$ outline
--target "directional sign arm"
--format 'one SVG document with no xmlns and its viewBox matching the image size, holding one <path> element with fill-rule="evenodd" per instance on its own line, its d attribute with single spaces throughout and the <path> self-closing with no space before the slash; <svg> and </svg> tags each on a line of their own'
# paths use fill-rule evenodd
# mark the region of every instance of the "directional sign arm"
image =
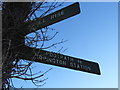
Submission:
<svg viewBox="0 0 120 90">
<path fill-rule="evenodd" d="M 76 58 L 69 56 L 57 53 L 55 53 L 43 50 L 32 48 L 25 46 L 26 47 L 22 47 L 26 50 L 22 50 L 18 57 L 19 59 L 23 59 L 33 61 L 42 63 L 49 64 L 53 65 L 67 68 L 81 71 L 92 73 L 100 75 L 100 71 L 98 63 L 84 60 L 82 59 Z"/>
<path fill-rule="evenodd" d="M 45 27 L 53 24 L 68 18 L 78 14 L 80 13 L 80 9 L 78 1 L 77 3 L 75 3 L 71 5 L 61 9 L 57 11 L 46 16 L 42 18 L 37 18 L 37 19 L 32 21 L 26 22 L 25 22 L 24 26 L 25 24 L 24 29 L 24 35 L 26 35 L 33 32 L 37 31 L 37 30 Z"/>
</svg>

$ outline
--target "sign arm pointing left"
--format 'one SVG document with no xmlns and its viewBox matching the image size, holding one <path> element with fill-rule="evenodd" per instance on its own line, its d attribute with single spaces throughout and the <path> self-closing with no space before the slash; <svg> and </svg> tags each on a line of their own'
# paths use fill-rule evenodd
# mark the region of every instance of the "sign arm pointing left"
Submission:
<svg viewBox="0 0 120 90">
<path fill-rule="evenodd" d="M 18 59 L 23 59 L 31 61 L 35 61 L 36 62 L 48 64 L 58 66 L 67 68 L 76 70 L 81 71 L 87 72 L 99 75 L 101 74 L 100 71 L 100 69 L 98 63 L 89 61 L 82 59 L 77 58 L 65 55 L 58 53 L 51 52 L 39 49 L 33 48 L 26 46 L 21 47 L 26 50 L 22 50 L 19 54 L 17 58 Z"/>
</svg>

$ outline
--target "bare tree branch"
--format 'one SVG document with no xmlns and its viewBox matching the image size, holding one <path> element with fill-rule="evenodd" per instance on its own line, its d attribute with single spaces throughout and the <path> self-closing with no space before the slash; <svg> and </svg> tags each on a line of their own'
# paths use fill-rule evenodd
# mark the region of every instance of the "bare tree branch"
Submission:
<svg viewBox="0 0 120 90">
<path fill-rule="evenodd" d="M 47 41 L 47 42 L 53 39 L 54 39 L 58 32 L 53 33 L 53 35 L 49 36 L 49 31 L 53 30 L 52 28 L 46 27 L 40 29 L 35 27 L 35 22 L 41 20 L 41 18 L 45 16 L 57 8 L 61 6 L 62 6 L 63 3 L 53 2 L 51 3 L 45 2 L 45 0 L 42 2 L 3 2 L 2 5 L 2 22 L 3 26 L 2 27 L 2 44 L 3 48 L 2 53 L 3 51 L 3 55 L 2 66 L 3 64 L 2 72 L 3 76 L 2 79 L 3 83 L 2 88 L 6 90 L 9 90 L 11 86 L 14 87 L 14 83 L 12 82 L 12 78 L 17 78 L 23 80 L 31 80 L 35 86 L 41 86 L 45 84 L 46 83 L 41 84 L 41 82 L 43 82 L 48 79 L 48 78 L 41 80 L 37 80 L 42 77 L 49 71 L 52 69 L 50 69 L 45 72 L 41 74 L 40 72 L 38 73 L 33 73 L 31 68 L 33 61 L 27 61 L 23 59 L 17 59 L 17 58 L 21 53 L 22 55 L 21 51 L 24 51 L 24 48 L 21 47 L 26 46 L 33 47 L 37 48 L 39 46 L 41 50 L 43 49 L 47 49 L 55 46 L 61 43 L 63 43 L 66 41 L 62 40 L 52 44 L 49 46 L 45 46 L 45 42 Z M 27 32 L 27 34 L 32 31 L 34 31 L 34 35 L 26 35 Z M 38 52 L 40 51 L 36 52 L 33 48 L 34 54 L 40 53 Z M 42 43 L 38 45 L 38 42 Z M 40 13 L 38 16 L 38 12 Z M 39 32 L 36 31 L 39 30 Z M 34 59 L 34 57 L 31 58 Z M 40 83 L 40 85 L 37 84 Z M 27 72 L 29 71 L 30 73 Z"/>
</svg>

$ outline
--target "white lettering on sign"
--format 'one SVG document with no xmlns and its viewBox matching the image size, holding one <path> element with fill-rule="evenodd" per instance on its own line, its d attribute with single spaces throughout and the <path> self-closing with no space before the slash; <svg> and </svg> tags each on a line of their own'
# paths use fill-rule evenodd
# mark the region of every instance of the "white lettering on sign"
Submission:
<svg viewBox="0 0 120 90">
<path fill-rule="evenodd" d="M 59 17 L 64 15 L 64 11 L 60 11 L 60 12 L 55 13 L 51 15 L 51 20 Z"/>
<path fill-rule="evenodd" d="M 64 15 L 64 11 L 62 11 L 64 10 L 60 11 L 51 15 L 49 19 L 51 20 L 56 18 L 60 18 L 59 17 Z M 35 25 L 46 23 L 46 19 L 44 18 L 42 18 L 39 22 L 38 20 L 38 24 Z"/>
<path fill-rule="evenodd" d="M 64 66 L 68 66 L 67 65 L 72 68 L 83 69 L 81 70 L 91 71 L 92 70 L 91 67 L 84 65 L 83 65 L 81 60 L 77 60 L 78 62 L 77 63 L 73 62 L 71 62 L 71 60 L 74 61 L 73 58 L 67 58 L 67 56 L 63 57 L 63 56 L 58 58 L 54 58 L 54 57 L 58 57 L 59 56 L 56 56 L 60 54 L 52 53 L 47 53 L 47 56 L 45 56 L 39 55 L 35 56 L 35 59 L 39 60 L 43 62 L 55 64 Z M 49 54 L 49 55 L 48 56 L 48 54 Z M 68 61 L 68 59 L 69 59 L 69 60 Z"/>
<path fill-rule="evenodd" d="M 66 65 L 66 61 L 60 60 L 56 60 L 57 62 L 57 64 L 64 65 Z"/>
<path fill-rule="evenodd" d="M 54 58 L 50 59 L 45 60 L 48 62 L 54 63 L 55 65 L 56 62 Z"/>
<path fill-rule="evenodd" d="M 49 56 L 52 57 L 56 58 L 57 56 L 57 55 L 53 53 L 49 53 Z"/>
<path fill-rule="evenodd" d="M 71 57 L 61 55 L 56 53 L 50 52 L 46 52 L 45 55 L 46 56 L 53 58 L 55 58 L 65 60 L 70 62 L 74 62 L 74 59 Z M 80 61 L 79 62 L 80 64 Z"/>
<path fill-rule="evenodd" d="M 41 24 L 46 23 L 45 19 L 41 19 L 38 23 L 37 25 Z"/>
<path fill-rule="evenodd" d="M 74 59 L 73 58 L 69 58 L 70 63 L 71 62 L 74 62 Z"/>
<path fill-rule="evenodd" d="M 79 64 L 73 63 L 71 61 L 70 65 L 71 67 L 81 69 L 88 71 L 91 71 L 91 68 L 88 66 Z"/>
<path fill-rule="evenodd" d="M 82 61 L 81 60 L 77 60 L 78 63 L 82 64 Z"/>
<path fill-rule="evenodd" d="M 34 57 L 36 58 L 33 58 L 44 62 L 45 62 L 57 64 L 65 66 L 67 65 L 67 62 L 62 60 L 59 60 L 54 58 L 50 58 L 40 55 L 36 56 Z"/>
</svg>

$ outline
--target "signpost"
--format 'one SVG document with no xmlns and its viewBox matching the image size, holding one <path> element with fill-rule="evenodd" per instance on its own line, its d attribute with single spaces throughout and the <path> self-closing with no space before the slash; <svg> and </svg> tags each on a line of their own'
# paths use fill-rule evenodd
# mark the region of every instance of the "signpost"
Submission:
<svg viewBox="0 0 120 90">
<path fill-rule="evenodd" d="M 13 29 L 13 31 L 16 30 L 16 32 L 12 32 L 8 33 L 7 31 L 8 36 L 7 38 L 8 40 L 9 36 L 12 41 L 12 44 L 10 41 L 10 46 L 7 51 L 8 55 L 6 61 L 7 61 L 9 57 L 9 59 L 13 59 L 13 55 L 15 59 L 23 59 L 31 61 L 36 62 L 47 64 L 58 66 L 75 70 L 82 71 L 94 74 L 101 75 L 100 69 L 98 63 L 89 61 L 82 59 L 77 58 L 65 55 L 58 53 L 51 52 L 39 49 L 29 47 L 25 45 L 25 36 L 30 33 L 34 32 L 38 30 L 46 27 L 53 24 L 68 18 L 78 14 L 81 12 L 80 9 L 79 3 L 78 2 L 71 5 L 57 11 L 41 18 L 41 17 L 36 19 L 36 20 L 27 21 L 23 24 L 20 26 L 16 28 L 10 28 L 11 30 Z M 12 67 L 10 67 L 10 69 L 6 71 L 8 76 L 11 74 Z M 2 77 L 1 74 L 0 72 L 0 77 Z M 11 36 L 11 35 L 13 35 L 12 39 Z M 14 49 L 16 49 L 15 51 L 14 53 Z M 6 77 L 5 80 L 3 81 L 6 81 Z M 36 38 L 35 36 L 34 40 Z M 10 63 L 10 64 L 8 63 L 10 65 L 12 64 Z M 14 64 L 17 65 L 17 64 L 18 63 Z M 0 41 L 1 43 L 1 39 Z M 16 52 L 17 50 L 17 54 Z M 11 53 L 12 51 L 12 55 Z M 10 60 L 8 61 L 10 62 Z M 1 61 L 0 63 L 1 65 Z M 3 64 L 4 66 L 4 63 Z"/>
<path fill-rule="evenodd" d="M 16 58 L 18 59 L 22 59 L 38 62 L 48 64 L 54 65 L 67 68 L 77 70 L 91 73 L 100 75 L 101 73 L 100 74 L 100 69 L 98 63 L 84 60 L 85 59 L 81 59 L 65 55 L 57 53 L 47 51 L 38 49 L 32 48 L 29 47 L 24 45 L 21 49 L 19 48 L 21 51 Z M 55 12 L 46 16 L 42 18 L 38 18 L 37 20 L 29 22 L 26 22 L 26 25 L 24 29 L 21 29 L 22 31 L 20 31 L 23 35 L 23 32 L 25 36 L 26 35 L 39 29 L 40 29 L 53 24 L 60 21 L 68 18 L 75 15 L 80 13 L 80 10 L 79 3 L 75 3 L 71 5 Z M 23 38 L 22 41 L 24 41 Z M 34 31 L 33 30 L 34 27 Z M 24 30 L 27 30 L 25 31 Z M 25 50 L 22 50 L 23 49 Z"/>
<path fill-rule="evenodd" d="M 57 53 L 47 51 L 38 49 L 32 48 L 26 46 L 22 48 L 26 49 L 24 50 L 26 51 L 21 50 L 23 51 L 19 54 L 21 56 L 17 56 L 21 59 L 22 59 L 38 62 L 48 64 L 54 65 L 67 68 L 81 71 L 92 73 L 100 75 L 101 74 L 100 71 L 98 63 L 94 62 L 88 61 L 81 59 L 69 56 Z"/>
<path fill-rule="evenodd" d="M 40 29 L 53 24 L 68 18 L 78 14 L 80 13 L 80 9 L 78 1 L 77 3 L 75 3 L 71 5 L 61 9 L 57 11 L 46 16 L 42 18 L 38 18 L 37 20 L 33 21 L 29 22 L 31 23 L 27 22 L 25 24 L 26 26 L 29 25 L 29 27 L 26 27 L 24 33 L 26 35 L 35 31 L 36 30 Z M 23 32 L 23 29 L 22 30 Z"/>
</svg>

